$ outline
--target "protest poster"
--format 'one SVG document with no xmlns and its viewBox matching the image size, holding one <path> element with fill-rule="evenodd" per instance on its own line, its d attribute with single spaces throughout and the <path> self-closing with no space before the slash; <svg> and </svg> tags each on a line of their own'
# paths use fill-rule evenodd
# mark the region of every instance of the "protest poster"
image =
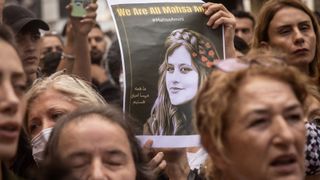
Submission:
<svg viewBox="0 0 320 180">
<path fill-rule="evenodd" d="M 133 117 L 138 120 L 137 126 L 139 127 L 136 133 L 138 138 L 143 141 L 149 138 L 154 140 L 154 147 L 179 147 L 198 146 L 200 142 L 192 123 L 192 101 L 205 78 L 212 70 L 213 61 L 220 59 L 224 59 L 224 47 L 223 28 L 213 29 L 205 25 L 209 19 L 204 13 L 202 6 L 203 2 L 198 0 L 124 0 L 106 0 L 109 6 L 115 23 L 121 52 L 124 76 L 124 111 Z"/>
</svg>

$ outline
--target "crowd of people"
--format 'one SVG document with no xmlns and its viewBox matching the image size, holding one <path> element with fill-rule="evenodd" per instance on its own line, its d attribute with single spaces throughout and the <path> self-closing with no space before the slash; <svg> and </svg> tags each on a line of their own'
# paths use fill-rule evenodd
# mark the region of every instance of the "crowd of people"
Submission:
<svg viewBox="0 0 320 180">
<path fill-rule="evenodd" d="M 22 179 L 47 180 L 93 179 L 138 180 L 168 179 L 175 180 L 218 180 L 249 179 L 274 180 L 278 179 L 297 180 L 313 180 L 320 179 L 320 50 L 320 23 L 315 14 L 301 0 L 269 0 L 265 2 L 256 19 L 250 12 L 238 11 L 230 11 L 222 4 L 208 2 L 203 4 L 204 14 L 208 17 L 207 26 L 214 29 L 223 25 L 224 33 L 226 60 L 221 60 L 213 44 L 204 36 L 187 28 L 176 29 L 167 37 L 164 45 L 166 53 L 164 60 L 160 67 L 159 88 L 158 96 L 152 108 L 151 116 L 145 124 L 143 131 L 147 134 L 162 135 L 187 133 L 200 135 L 201 147 L 173 148 L 160 149 L 152 147 L 153 141 L 149 140 L 142 145 L 135 136 L 135 120 L 128 114 L 122 112 L 123 76 L 119 43 L 116 38 L 107 37 L 99 25 L 95 22 L 97 6 L 93 1 L 86 8 L 87 14 L 81 18 L 71 17 L 72 6 L 68 5 L 65 10 L 69 13 L 69 18 L 61 34 L 52 31 L 46 22 L 38 18 L 29 10 L 19 5 L 4 5 L 4 0 L 0 0 L 0 62 L 0 180 Z M 178 78 L 183 77 L 176 74 L 182 74 L 185 82 L 194 89 L 185 97 L 175 97 L 166 89 Z M 193 107 L 187 111 L 180 111 L 187 104 Z M 182 126 L 180 121 L 189 121 L 188 125 Z M 200 54 L 208 60 L 202 61 Z"/>
</svg>

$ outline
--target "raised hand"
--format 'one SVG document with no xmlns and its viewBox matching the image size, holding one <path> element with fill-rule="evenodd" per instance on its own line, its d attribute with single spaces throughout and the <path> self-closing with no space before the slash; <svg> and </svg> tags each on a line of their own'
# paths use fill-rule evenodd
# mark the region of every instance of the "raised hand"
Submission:
<svg viewBox="0 0 320 180">
<path fill-rule="evenodd" d="M 233 40 L 234 40 L 235 32 L 236 20 L 233 14 L 227 10 L 225 6 L 221 4 L 208 2 L 202 5 L 205 10 L 204 13 L 205 15 L 209 16 L 209 21 L 208 19 L 207 25 L 213 28 L 214 29 L 222 25 L 224 26 L 224 32 L 226 47 L 226 58 L 232 58 L 236 57 L 236 53 Z"/>
<path fill-rule="evenodd" d="M 71 14 L 72 7 L 69 3 L 66 7 L 67 11 L 68 11 L 72 26 L 75 33 L 80 34 L 86 35 L 90 32 L 93 27 L 95 23 L 95 19 L 97 15 L 96 12 L 98 5 L 95 3 L 90 3 L 86 8 L 87 13 L 86 14 L 86 15 L 80 18 L 76 17 L 72 17 Z"/>
<path fill-rule="evenodd" d="M 158 152 L 156 153 L 152 147 L 153 141 L 149 139 L 149 140 L 145 141 L 147 142 L 143 145 L 143 152 L 151 159 L 148 164 L 152 172 L 155 176 L 157 176 L 162 172 L 165 170 L 166 166 L 167 165 L 165 160 L 164 159 L 164 153 L 162 152 Z"/>
</svg>

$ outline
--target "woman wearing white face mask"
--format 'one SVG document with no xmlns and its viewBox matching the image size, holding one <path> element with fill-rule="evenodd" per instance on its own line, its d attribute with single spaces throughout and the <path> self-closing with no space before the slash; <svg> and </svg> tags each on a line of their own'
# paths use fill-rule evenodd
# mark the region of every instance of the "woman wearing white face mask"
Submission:
<svg viewBox="0 0 320 180">
<path fill-rule="evenodd" d="M 89 85 L 83 81 L 75 77 L 58 72 L 50 76 L 36 81 L 26 95 L 27 103 L 27 110 L 26 117 L 23 123 L 23 127 L 28 137 L 31 141 L 33 155 L 36 162 L 39 163 L 42 159 L 42 155 L 47 141 L 48 141 L 51 131 L 59 117 L 70 112 L 83 105 L 105 105 L 107 104 L 101 96 Z"/>
<path fill-rule="evenodd" d="M 108 107 L 108 105 L 102 97 L 89 85 L 80 79 L 58 72 L 50 76 L 36 81 L 26 95 L 27 107 L 26 115 L 23 124 L 23 128 L 31 142 L 33 158 L 38 164 L 42 162 L 43 158 L 43 154 L 53 128 L 57 122 L 57 119 L 63 115 L 70 113 L 82 106 L 103 106 Z M 150 169 L 157 169 L 163 159 L 156 156 L 151 160 L 154 164 Z"/>
</svg>

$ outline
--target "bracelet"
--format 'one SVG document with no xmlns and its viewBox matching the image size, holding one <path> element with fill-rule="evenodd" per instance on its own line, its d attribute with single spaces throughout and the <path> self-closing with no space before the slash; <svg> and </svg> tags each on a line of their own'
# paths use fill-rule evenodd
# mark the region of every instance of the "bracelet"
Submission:
<svg viewBox="0 0 320 180">
<path fill-rule="evenodd" d="M 75 58 L 73 55 L 69 54 L 63 52 L 61 56 L 62 59 L 72 60 L 76 59 Z"/>
</svg>

